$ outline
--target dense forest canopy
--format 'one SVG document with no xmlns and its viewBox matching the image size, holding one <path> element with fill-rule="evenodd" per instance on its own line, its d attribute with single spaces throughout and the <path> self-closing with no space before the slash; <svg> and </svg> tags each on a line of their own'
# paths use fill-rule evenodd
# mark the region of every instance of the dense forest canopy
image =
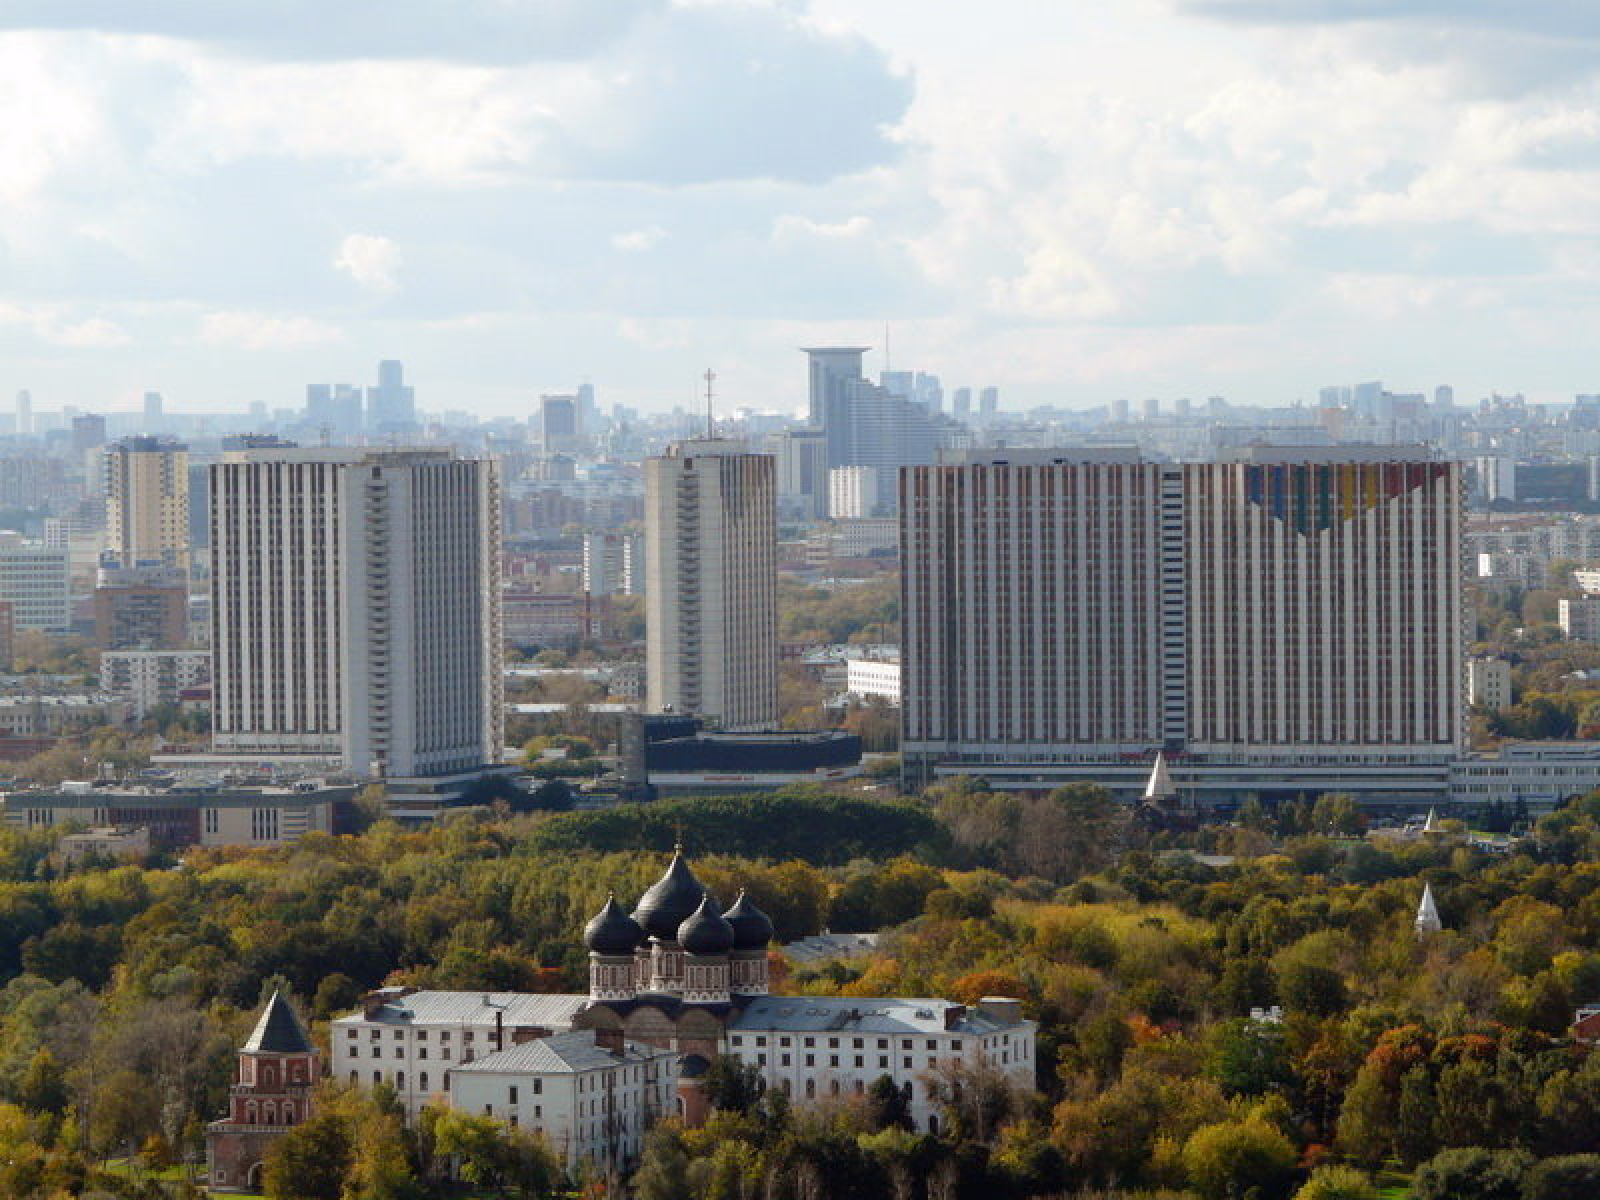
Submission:
<svg viewBox="0 0 1600 1200">
<path fill-rule="evenodd" d="M 1417 1196 L 1472 1196 L 1501 1176 L 1552 1197 L 1590 1168 L 1581 1157 L 1600 1144 L 1600 1057 L 1568 1035 L 1575 1007 L 1600 997 L 1600 797 L 1548 816 L 1508 854 L 1490 855 L 1459 839 L 1361 840 L 1340 805 L 1184 835 L 1150 832 L 1092 787 L 1021 800 L 957 781 L 918 801 L 885 803 L 800 790 L 746 801 L 685 801 L 612 813 L 463 818 L 421 833 L 381 823 L 359 837 L 314 836 L 276 851 L 192 850 L 179 862 L 55 872 L 49 833 L 0 832 L 0 1196 L 50 1195 L 135 1187 L 124 1175 L 90 1175 L 103 1159 L 142 1149 L 152 1161 L 195 1156 L 204 1122 L 221 1111 L 235 1050 L 270 988 L 288 990 L 316 1028 L 381 983 L 464 989 L 582 990 L 586 963 L 578 932 L 609 891 L 635 899 L 681 837 L 703 882 L 724 900 L 745 886 L 789 941 L 826 928 L 886 931 L 873 958 L 779 971 L 781 989 L 853 995 L 1017 996 L 1040 1029 L 1038 1092 L 1018 1095 L 985 1078 L 941 1079 L 948 1117 L 937 1137 L 908 1130 L 887 1096 L 798 1112 L 731 1077 L 719 1083 L 725 1110 L 702 1131 L 666 1124 L 652 1137 L 638 1183 L 640 1196 L 1126 1195 L 1312 1197 L 1369 1195 L 1374 1172 L 1414 1173 Z M 383 1096 L 330 1094 L 316 1136 L 340 1196 L 433 1195 L 439 1141 L 477 1153 L 485 1178 L 520 1195 L 544 1195 L 561 1185 L 537 1146 L 435 1114 L 424 1129 L 404 1129 Z M 1446 929 L 1419 938 L 1412 923 L 1423 884 L 1432 884 Z M 1250 1017 L 1277 1005 L 1281 1021 Z"/>
</svg>

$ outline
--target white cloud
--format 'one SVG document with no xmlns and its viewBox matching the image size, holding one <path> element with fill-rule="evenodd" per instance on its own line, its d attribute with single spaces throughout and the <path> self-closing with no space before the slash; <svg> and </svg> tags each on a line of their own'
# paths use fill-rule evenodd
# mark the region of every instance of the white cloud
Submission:
<svg viewBox="0 0 1600 1200">
<path fill-rule="evenodd" d="M 129 345 L 133 339 L 121 325 L 105 317 L 93 316 L 76 316 L 61 305 L 27 305 L 0 301 L 0 326 L 10 326 L 25 329 L 41 344 L 80 349 L 105 349 Z"/>
<path fill-rule="evenodd" d="M 398 287 L 398 274 L 403 257 L 399 246 L 391 239 L 383 236 L 353 233 L 346 236 L 340 243 L 333 265 L 362 287 L 376 293 L 385 294 L 392 292 Z"/>
<path fill-rule="evenodd" d="M 203 342 L 252 350 L 292 348 L 336 342 L 344 337 L 340 329 L 328 323 L 301 317 L 280 317 L 248 312 L 212 312 L 202 316 L 199 335 Z"/>
<path fill-rule="evenodd" d="M 629 253 L 637 253 L 650 250 L 660 243 L 666 236 L 666 231 L 657 224 L 648 227 L 630 230 L 613 235 L 610 242 L 617 250 Z"/>
</svg>

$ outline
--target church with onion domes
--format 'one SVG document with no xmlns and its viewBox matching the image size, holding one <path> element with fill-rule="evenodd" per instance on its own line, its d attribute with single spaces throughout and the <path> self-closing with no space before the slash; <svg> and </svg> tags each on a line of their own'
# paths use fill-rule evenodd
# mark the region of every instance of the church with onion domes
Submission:
<svg viewBox="0 0 1600 1200">
<path fill-rule="evenodd" d="M 612 895 L 585 928 L 584 938 L 589 954 L 589 1004 L 573 1017 L 573 1028 L 593 1030 L 599 1043 L 614 1046 L 637 1042 L 673 1051 L 681 1059 L 679 1097 L 685 1117 L 693 1121 L 703 1109 L 696 1080 L 726 1047 L 728 1026 L 751 1000 L 768 994 L 768 948 L 774 934 L 771 922 L 743 891 L 725 912 L 697 879 L 679 845 L 664 875 L 642 895 L 630 916 Z"/>
</svg>

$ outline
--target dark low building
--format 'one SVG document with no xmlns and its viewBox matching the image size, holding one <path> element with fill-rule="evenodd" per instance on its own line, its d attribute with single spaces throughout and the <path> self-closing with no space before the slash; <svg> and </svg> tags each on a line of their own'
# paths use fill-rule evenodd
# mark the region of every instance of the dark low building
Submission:
<svg viewBox="0 0 1600 1200">
<path fill-rule="evenodd" d="M 625 785 L 660 791 L 740 791 L 764 789 L 806 782 L 834 782 L 860 774 L 863 743 L 858 736 L 838 731 L 732 733 L 703 731 L 696 718 L 668 714 L 631 716 L 625 720 L 619 743 L 619 773 Z"/>
<path fill-rule="evenodd" d="M 347 831 L 356 793 L 355 786 L 329 786 L 308 781 L 279 787 L 172 787 L 114 784 L 66 783 L 57 788 L 27 788 L 0 793 L 0 821 L 9 828 L 34 829 L 74 824 L 111 829 L 147 828 L 154 848 L 179 849 L 189 846 L 276 845 L 294 841 L 309 832 L 337 833 Z"/>
</svg>

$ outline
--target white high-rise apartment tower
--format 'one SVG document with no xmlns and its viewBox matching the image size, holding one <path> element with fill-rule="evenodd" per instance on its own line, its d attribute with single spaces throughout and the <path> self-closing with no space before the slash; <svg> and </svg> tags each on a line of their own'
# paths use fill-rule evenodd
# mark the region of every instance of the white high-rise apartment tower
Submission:
<svg viewBox="0 0 1600 1200">
<path fill-rule="evenodd" d="M 337 755 L 351 772 L 396 778 L 461 774 L 499 761 L 502 744 L 498 478 L 493 462 L 458 458 L 449 450 L 249 449 L 211 468 L 213 582 L 214 742 L 218 752 Z"/>
<path fill-rule="evenodd" d="M 913 779 L 967 771 L 1000 780 L 1131 782 L 1160 749 L 1217 798 L 1344 788 L 1402 798 L 1465 750 L 1461 467 L 1429 460 L 1423 449 L 1341 447 L 1248 448 L 1217 464 L 1162 464 L 1140 461 L 1137 451 L 1001 450 L 970 454 L 964 463 L 902 471 L 903 755 Z"/>
<path fill-rule="evenodd" d="M 650 710 L 698 715 L 730 731 L 771 728 L 777 721 L 776 502 L 775 461 L 772 456 L 748 453 L 743 442 L 718 439 L 682 441 L 646 463 L 647 705 Z"/>
<path fill-rule="evenodd" d="M 105 450 L 103 458 L 108 552 L 126 569 L 149 564 L 185 570 L 190 566 L 188 448 L 170 439 L 139 435 L 123 439 Z"/>
</svg>

